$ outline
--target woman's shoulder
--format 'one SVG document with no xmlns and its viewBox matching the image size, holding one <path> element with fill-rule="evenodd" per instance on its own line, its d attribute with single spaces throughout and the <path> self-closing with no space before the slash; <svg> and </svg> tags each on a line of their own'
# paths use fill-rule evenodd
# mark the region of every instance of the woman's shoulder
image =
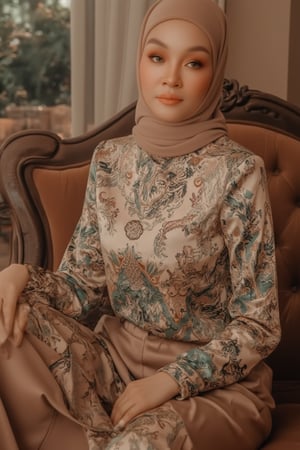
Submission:
<svg viewBox="0 0 300 450">
<path fill-rule="evenodd" d="M 233 140 L 227 136 L 225 136 L 220 138 L 209 146 L 208 147 L 208 152 L 211 156 L 215 157 L 217 156 L 221 158 L 229 159 L 236 162 L 237 164 L 241 163 L 246 160 L 250 160 L 255 161 L 260 164 L 263 164 L 263 159 L 258 155 L 251 150 L 242 145 L 236 141 Z"/>
<path fill-rule="evenodd" d="M 107 151 L 111 152 L 136 145 L 135 140 L 132 134 L 128 135 L 100 141 L 95 150 L 95 153 L 104 152 L 102 151 Z"/>
</svg>

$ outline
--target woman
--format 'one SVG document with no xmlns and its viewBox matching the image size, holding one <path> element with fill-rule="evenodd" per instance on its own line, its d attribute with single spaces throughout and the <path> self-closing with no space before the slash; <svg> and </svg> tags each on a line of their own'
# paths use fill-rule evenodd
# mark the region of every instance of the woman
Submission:
<svg viewBox="0 0 300 450">
<path fill-rule="evenodd" d="M 230 449 L 255 450 L 270 433 L 273 402 L 271 394 L 272 373 L 263 361 L 277 346 L 280 335 L 272 222 L 263 161 L 228 138 L 225 122 L 219 108 L 227 51 L 225 16 L 212 0 L 160 0 L 151 7 L 142 25 L 137 64 L 139 91 L 135 125 L 132 136 L 101 143 L 94 153 L 82 215 L 58 271 L 53 273 L 31 266 L 12 265 L 0 274 L 1 320 L 1 349 L 0 390 L 2 402 L 1 448 L 86 449 Z M 28 401 L 31 406 L 31 418 L 27 412 Z"/>
</svg>

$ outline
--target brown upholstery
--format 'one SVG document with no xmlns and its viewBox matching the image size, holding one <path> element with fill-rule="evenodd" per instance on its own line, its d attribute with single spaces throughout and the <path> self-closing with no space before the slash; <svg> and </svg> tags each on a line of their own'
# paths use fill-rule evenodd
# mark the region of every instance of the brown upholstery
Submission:
<svg viewBox="0 0 300 450">
<path fill-rule="evenodd" d="M 300 109 L 271 95 L 239 86 L 237 82 L 224 80 L 223 111 L 226 117 L 231 137 L 263 157 L 267 171 L 274 223 L 275 233 L 281 317 L 283 333 L 281 343 L 268 360 L 274 371 L 274 396 L 277 403 L 272 434 L 264 449 L 269 450 L 289 450 L 300 449 L 300 359 L 298 355 L 300 344 Z M 101 140 L 130 133 L 134 119 L 134 103 L 93 131 L 77 138 L 62 140 L 54 133 L 38 130 L 28 130 L 14 134 L 2 145 L 0 153 L 0 171 L 1 193 L 11 212 L 12 230 L 12 244 L 11 261 L 32 263 L 51 268 L 57 267 L 81 211 L 90 160 L 96 144 Z"/>
</svg>

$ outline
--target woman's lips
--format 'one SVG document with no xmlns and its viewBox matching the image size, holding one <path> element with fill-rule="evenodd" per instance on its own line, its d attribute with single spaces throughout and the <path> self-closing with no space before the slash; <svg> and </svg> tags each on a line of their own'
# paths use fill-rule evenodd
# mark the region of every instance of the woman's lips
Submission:
<svg viewBox="0 0 300 450">
<path fill-rule="evenodd" d="M 183 101 L 182 100 L 182 99 L 175 96 L 161 95 L 156 98 L 163 104 L 166 105 L 175 105 Z"/>
</svg>

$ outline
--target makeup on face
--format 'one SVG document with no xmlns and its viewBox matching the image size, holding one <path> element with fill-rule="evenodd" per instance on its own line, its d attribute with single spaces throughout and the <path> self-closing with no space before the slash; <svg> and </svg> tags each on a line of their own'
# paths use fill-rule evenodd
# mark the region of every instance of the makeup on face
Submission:
<svg viewBox="0 0 300 450">
<path fill-rule="evenodd" d="M 200 148 L 227 133 L 226 121 L 220 110 L 220 105 L 227 54 L 227 27 L 224 13 L 213 0 L 158 0 L 150 7 L 142 23 L 137 55 L 137 80 L 139 92 L 135 115 L 136 123 L 133 129 L 133 133 L 138 144 L 150 154 L 169 156 L 182 155 Z"/>
<path fill-rule="evenodd" d="M 192 116 L 197 110 L 207 92 L 213 75 L 211 53 L 209 40 L 203 32 L 192 23 L 180 20 L 169 20 L 158 25 L 151 30 L 145 42 L 141 57 L 139 73 L 141 92 L 145 101 L 152 112 L 158 119 L 170 122 L 182 121 Z"/>
</svg>

